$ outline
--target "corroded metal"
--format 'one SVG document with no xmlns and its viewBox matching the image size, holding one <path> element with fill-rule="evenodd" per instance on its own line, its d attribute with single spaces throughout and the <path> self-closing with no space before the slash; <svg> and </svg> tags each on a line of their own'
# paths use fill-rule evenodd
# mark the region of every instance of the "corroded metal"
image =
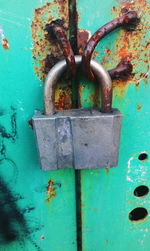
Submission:
<svg viewBox="0 0 150 251">
<path fill-rule="evenodd" d="M 120 79 L 124 80 L 129 79 L 127 78 L 131 75 L 133 68 L 133 67 L 130 61 L 125 60 L 121 60 L 121 62 L 116 66 L 117 67 L 113 69 L 108 71 L 109 74 L 112 80 L 116 79 Z"/>
<path fill-rule="evenodd" d="M 56 42 L 60 45 L 60 49 L 61 48 L 67 63 L 68 68 L 69 72 L 71 75 L 75 75 L 76 71 L 76 66 L 75 62 L 74 53 L 69 42 L 67 38 L 66 31 L 63 26 L 61 20 L 57 19 L 59 20 L 56 20 L 47 25 L 46 26 L 46 30 L 48 33 L 48 35 L 50 41 L 53 36 L 55 40 L 56 38 Z"/>
<path fill-rule="evenodd" d="M 106 24 L 96 31 L 90 39 L 84 50 L 82 62 L 83 62 L 83 67 L 84 71 L 89 79 L 92 80 L 94 79 L 94 76 L 90 68 L 90 62 L 92 55 L 93 52 L 96 46 L 101 39 L 112 31 L 121 26 L 126 29 L 129 30 L 133 30 L 139 22 L 139 18 L 138 17 L 137 12 L 133 11 L 129 11 L 129 12 L 120 17 L 113 20 Z"/>
</svg>

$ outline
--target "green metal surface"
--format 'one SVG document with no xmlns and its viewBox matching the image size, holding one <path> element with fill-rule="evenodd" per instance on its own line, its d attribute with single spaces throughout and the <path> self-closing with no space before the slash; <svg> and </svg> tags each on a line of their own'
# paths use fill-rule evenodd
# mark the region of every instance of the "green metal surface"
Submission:
<svg viewBox="0 0 150 251">
<path fill-rule="evenodd" d="M 112 19 L 121 15 L 121 8 L 128 8 L 137 10 L 141 17 L 141 23 L 134 32 L 126 32 L 119 29 L 108 35 L 96 48 L 95 58 L 108 69 L 117 64 L 124 57 L 130 59 L 134 68 L 132 77 L 127 81 L 114 81 L 113 107 L 118 107 L 123 114 L 123 121 L 119 162 L 118 167 L 107 170 L 83 170 L 76 178 L 76 185 L 81 185 L 81 222 L 79 214 L 78 229 L 76 225 L 75 176 L 74 170 L 61 169 L 61 170 L 44 172 L 40 170 L 34 135 L 31 127 L 28 122 L 31 118 L 35 109 L 43 109 L 43 80 L 46 74 L 43 62 L 48 54 L 52 53 L 56 56 L 61 57 L 60 50 L 52 43 L 45 39 L 45 24 L 56 18 L 65 18 L 65 26 L 68 27 L 68 1 L 57 0 L 53 1 L 38 0 L 32 1 L 28 0 L 24 2 L 15 0 L 6 1 L 0 0 L 0 62 L 1 70 L 0 77 L 1 81 L 0 88 L 1 99 L 0 104 L 0 250 L 5 251 L 21 250 L 28 251 L 34 251 L 39 250 L 44 251 L 55 250 L 72 251 L 77 250 L 77 235 L 79 239 L 80 250 L 91 251 L 149 251 L 150 236 L 149 231 L 150 194 L 140 197 L 134 195 L 134 189 L 140 185 L 150 186 L 150 171 L 149 122 L 150 118 L 149 105 L 149 98 L 150 88 L 148 84 L 148 34 L 149 22 L 148 17 L 150 10 L 148 2 L 144 0 L 129 1 L 113 0 L 105 1 L 77 0 L 78 22 L 78 28 L 88 31 L 92 34 L 101 26 Z M 73 103 L 71 96 L 71 84 L 59 83 L 56 93 L 56 107 L 62 109 L 71 107 Z M 94 103 L 94 85 L 82 79 L 80 83 L 80 89 L 81 103 L 83 107 L 92 107 Z M 148 211 L 148 215 L 143 219 L 136 221 L 129 220 L 129 214 L 134 208 L 143 207 Z M 148 157 L 144 160 L 139 159 L 140 153 L 146 153 Z M 77 194 L 79 202 L 77 206 L 80 210 L 80 194 Z"/>
<path fill-rule="evenodd" d="M 10 45 L 9 49 L 4 49 L 0 43 L 0 64 L 1 68 L 0 79 L 0 94 L 1 98 L 0 103 L 0 250 L 5 251 L 21 250 L 28 251 L 45 250 L 43 251 L 54 250 L 76 250 L 76 228 L 75 193 L 74 170 L 60 170 L 56 172 L 44 172 L 40 170 L 34 135 L 32 130 L 28 123 L 32 117 L 34 110 L 43 108 L 43 83 L 35 76 L 33 67 L 32 52 L 33 44 L 31 30 L 31 24 L 34 12 L 34 8 L 38 8 L 43 5 L 45 1 L 20 1 L 12 0 L 8 2 L 0 0 L 0 22 L 1 36 L 5 36 Z"/>
<path fill-rule="evenodd" d="M 150 210 L 150 194 L 138 198 L 134 194 L 134 189 L 140 185 L 150 186 L 150 163 L 149 156 L 150 144 L 149 123 L 150 119 L 149 104 L 149 100 L 150 88 L 148 84 L 147 74 L 148 68 L 148 29 L 149 27 L 148 14 L 150 10 L 147 1 L 116 1 L 112 0 L 106 1 L 89 1 L 83 0 L 78 2 L 79 20 L 79 28 L 90 30 L 92 34 L 101 26 L 115 17 L 119 16 L 121 8 L 125 7 L 130 4 L 130 8 L 139 11 L 141 18 L 141 23 L 135 32 L 132 33 L 119 30 L 115 31 L 102 40 L 96 48 L 98 53 L 97 60 L 101 61 L 106 68 L 110 69 L 117 64 L 122 57 L 131 53 L 130 59 L 133 64 L 134 75 L 128 82 L 114 81 L 113 106 L 119 108 L 123 115 L 123 120 L 119 160 L 118 167 L 107 170 L 85 170 L 81 171 L 82 231 L 82 249 L 88 251 L 147 251 L 149 250 L 150 236 L 149 234 L 150 228 L 149 214 Z M 138 207 L 144 207 L 148 212 L 148 216 L 138 221 L 133 221 L 129 220 L 129 212 Z M 148 158 L 142 161 L 137 158 L 142 153 L 147 153 Z M 82 93 L 82 105 L 87 107 L 85 100 L 86 94 Z M 87 86 L 89 93 L 92 87 Z M 139 212 L 134 214 L 140 217 Z M 107 54 L 109 48 L 109 56 Z"/>
</svg>

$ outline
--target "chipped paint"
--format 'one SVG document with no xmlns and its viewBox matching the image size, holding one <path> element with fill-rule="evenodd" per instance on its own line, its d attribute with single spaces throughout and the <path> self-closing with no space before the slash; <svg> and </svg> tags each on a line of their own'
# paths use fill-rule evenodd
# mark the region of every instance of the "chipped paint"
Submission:
<svg viewBox="0 0 150 251">
<path fill-rule="evenodd" d="M 139 160 L 140 153 L 141 154 L 145 153 L 147 154 L 150 152 L 148 151 L 141 151 L 143 152 L 138 152 L 132 155 L 128 161 L 127 166 L 127 171 L 126 180 L 130 182 L 138 182 L 144 184 L 144 183 L 146 180 L 146 176 L 149 168 L 147 164 L 145 163 L 149 163 L 150 160 L 147 158 L 144 160 Z M 137 177 L 136 179 L 135 181 L 135 177 Z"/>
</svg>

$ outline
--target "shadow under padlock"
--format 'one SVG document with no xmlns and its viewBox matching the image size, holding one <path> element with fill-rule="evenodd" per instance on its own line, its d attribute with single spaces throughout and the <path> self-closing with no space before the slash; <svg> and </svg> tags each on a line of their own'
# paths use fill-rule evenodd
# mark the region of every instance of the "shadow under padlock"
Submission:
<svg viewBox="0 0 150 251">
<path fill-rule="evenodd" d="M 62 168 L 87 169 L 108 168 L 116 166 L 118 162 L 118 157 L 120 137 L 121 121 L 122 115 L 118 109 L 111 109 L 112 99 L 112 82 L 108 74 L 100 64 L 94 60 L 91 60 L 91 68 L 96 77 L 97 81 L 102 92 L 102 107 L 100 112 L 98 109 L 76 109 L 60 111 L 55 111 L 54 106 L 54 88 L 58 80 L 67 67 L 65 60 L 62 60 L 51 69 L 47 77 L 45 84 L 44 96 L 45 110 L 45 114 L 41 111 L 36 112 L 32 119 L 34 128 L 36 135 L 37 143 L 42 170 L 54 170 Z M 75 56 L 75 61 L 77 65 L 80 65 L 82 60 L 80 56 Z"/>
</svg>

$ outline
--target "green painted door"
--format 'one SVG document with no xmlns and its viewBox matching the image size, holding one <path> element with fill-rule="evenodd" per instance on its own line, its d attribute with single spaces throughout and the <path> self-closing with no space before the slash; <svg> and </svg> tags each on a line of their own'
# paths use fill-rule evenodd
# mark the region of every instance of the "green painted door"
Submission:
<svg viewBox="0 0 150 251">
<path fill-rule="evenodd" d="M 141 21 L 135 31 L 127 32 L 120 29 L 113 32 L 103 39 L 95 49 L 94 57 L 109 70 L 124 58 L 129 58 L 133 65 L 133 73 L 128 81 L 117 80 L 113 82 L 114 89 L 113 94 L 113 107 L 118 107 L 123 114 L 123 119 L 118 167 L 107 170 L 83 170 L 76 173 L 72 170 L 65 169 L 45 172 L 40 170 L 39 162 L 31 120 L 34 110 L 43 109 L 43 81 L 49 69 L 56 59 L 62 58 L 62 53 L 52 40 L 51 44 L 46 38 L 45 25 L 53 20 L 60 18 L 64 20 L 64 24 L 71 36 L 74 27 L 72 10 L 75 1 L 60 0 L 52 1 L 38 0 L 32 1 L 28 0 L 24 1 L 12 0 L 8 1 L 0 0 L 0 64 L 1 68 L 0 101 L 0 250 L 5 251 L 21 250 L 28 251 L 34 251 L 39 250 L 44 251 L 55 250 L 72 251 L 76 250 L 95 251 L 150 251 L 149 223 L 150 201 L 149 193 L 150 165 L 149 157 L 150 151 L 149 143 L 150 139 L 149 124 L 150 117 L 149 106 L 149 97 L 150 89 L 148 83 L 148 36 L 150 8 L 148 1 L 144 0 L 115 0 L 103 1 L 97 0 L 77 0 L 78 24 L 78 45 L 80 54 L 90 35 L 94 33 L 99 27 L 116 17 L 120 16 L 122 10 L 129 9 L 138 11 Z M 73 90 L 73 99 L 71 83 L 67 81 L 61 81 L 57 87 L 55 104 L 58 109 L 67 109 L 75 106 L 76 101 L 75 88 Z M 80 90 L 81 106 L 86 107 L 92 107 L 94 103 L 94 85 L 83 78 L 80 78 Z"/>
</svg>

